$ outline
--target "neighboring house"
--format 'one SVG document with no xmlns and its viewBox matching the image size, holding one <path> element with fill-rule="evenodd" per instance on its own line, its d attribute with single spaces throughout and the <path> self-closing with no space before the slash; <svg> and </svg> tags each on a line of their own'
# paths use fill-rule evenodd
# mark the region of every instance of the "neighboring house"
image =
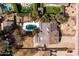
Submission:
<svg viewBox="0 0 79 59">
<path fill-rule="evenodd" d="M 13 24 L 13 21 L 5 22 L 4 20 L 3 25 L 4 27 L 8 26 L 12 26 L 10 25 Z"/>
<path fill-rule="evenodd" d="M 0 16 L 0 30 L 3 30 L 3 23 L 2 22 L 4 21 L 4 17 L 2 16 Z"/>
<path fill-rule="evenodd" d="M 3 31 L 5 27 L 6 29 L 7 25 L 8 27 L 12 25 L 10 24 L 13 24 L 13 22 L 6 22 L 4 21 L 1 26 L 1 28 Z"/>
<path fill-rule="evenodd" d="M 54 23 L 41 23 L 40 30 L 43 32 L 38 33 L 38 37 L 36 34 L 34 37 L 34 46 L 42 46 L 44 44 L 55 44 L 59 42 L 59 31 L 57 29 L 58 24 L 56 22 Z"/>
<path fill-rule="evenodd" d="M 1 24 L 4 20 L 4 17 L 2 16 L 0 16 L 0 22 Z"/>
</svg>

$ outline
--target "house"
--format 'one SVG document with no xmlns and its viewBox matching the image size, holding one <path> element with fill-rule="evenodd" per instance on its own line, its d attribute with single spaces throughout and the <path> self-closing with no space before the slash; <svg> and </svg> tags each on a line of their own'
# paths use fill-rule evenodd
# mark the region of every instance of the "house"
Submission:
<svg viewBox="0 0 79 59">
<path fill-rule="evenodd" d="M 42 46 L 43 44 L 47 44 L 45 45 L 50 44 L 55 44 L 59 42 L 59 31 L 57 29 L 58 24 L 56 22 L 54 23 L 41 23 L 40 30 L 41 30 L 40 34 L 39 32 L 37 36 L 36 34 L 34 37 L 34 46 Z"/>
<path fill-rule="evenodd" d="M 1 24 L 4 20 L 4 17 L 2 16 L 0 16 L 0 22 Z"/>
</svg>

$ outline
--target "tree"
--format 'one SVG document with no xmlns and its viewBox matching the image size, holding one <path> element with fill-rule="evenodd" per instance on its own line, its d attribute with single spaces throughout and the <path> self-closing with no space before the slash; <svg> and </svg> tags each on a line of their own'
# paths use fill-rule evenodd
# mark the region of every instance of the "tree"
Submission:
<svg viewBox="0 0 79 59">
<path fill-rule="evenodd" d="M 26 12 L 26 8 L 27 7 L 23 6 L 21 12 Z"/>
<path fill-rule="evenodd" d="M 55 17 L 56 21 L 62 24 L 63 23 L 67 22 L 68 20 L 68 18 L 63 15 L 57 14 Z"/>
<path fill-rule="evenodd" d="M 23 27 L 23 18 L 26 14 L 27 13 L 17 13 L 17 17 L 18 16 L 22 17 L 22 19 L 20 19 L 21 21 Z"/>
<path fill-rule="evenodd" d="M 35 21 L 39 18 L 39 17 L 37 9 L 37 4 L 31 4 L 32 12 L 30 16 L 34 22 Z"/>
<path fill-rule="evenodd" d="M 54 18 L 55 20 L 54 15 L 50 14 L 46 14 L 42 16 L 41 19 L 42 22 L 50 22 L 54 20 Z"/>
<path fill-rule="evenodd" d="M 50 13 L 51 22 L 54 22 L 55 20 L 55 15 L 51 14 Z"/>
<path fill-rule="evenodd" d="M 35 10 L 34 13 L 33 11 L 31 17 L 33 21 L 37 20 L 38 18 L 38 14 Z"/>
<path fill-rule="evenodd" d="M 41 29 L 37 28 L 35 29 L 34 29 L 32 33 L 33 33 L 34 36 L 36 34 L 37 36 L 40 31 L 40 30 Z"/>
</svg>

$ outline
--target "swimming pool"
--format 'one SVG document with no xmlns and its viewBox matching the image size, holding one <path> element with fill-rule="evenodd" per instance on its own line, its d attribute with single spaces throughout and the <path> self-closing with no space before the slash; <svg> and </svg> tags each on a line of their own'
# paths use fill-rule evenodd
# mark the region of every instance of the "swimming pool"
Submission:
<svg viewBox="0 0 79 59">
<path fill-rule="evenodd" d="M 10 12 L 13 11 L 13 7 L 12 4 L 6 3 L 2 5 L 3 12 L 4 11 Z"/>
<path fill-rule="evenodd" d="M 23 24 L 23 29 L 26 31 L 33 31 L 35 29 L 39 28 L 39 23 L 29 22 Z"/>
<path fill-rule="evenodd" d="M 33 30 L 37 28 L 37 26 L 36 25 L 28 24 L 27 26 L 26 24 L 26 29 L 31 30 Z"/>
</svg>

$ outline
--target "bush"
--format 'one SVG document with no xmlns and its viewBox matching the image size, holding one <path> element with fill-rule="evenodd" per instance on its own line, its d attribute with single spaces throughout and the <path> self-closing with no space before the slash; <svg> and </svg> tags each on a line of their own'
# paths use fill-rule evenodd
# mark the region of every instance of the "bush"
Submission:
<svg viewBox="0 0 79 59">
<path fill-rule="evenodd" d="M 31 7 L 27 7 L 27 8 L 24 6 L 23 5 L 21 12 L 25 12 L 28 13 L 32 12 L 32 8 Z"/>
<path fill-rule="evenodd" d="M 26 12 L 26 7 L 24 5 L 21 10 L 21 12 Z"/>
<path fill-rule="evenodd" d="M 68 18 L 63 15 L 57 14 L 55 17 L 57 21 L 58 22 L 62 24 L 63 23 L 67 22 L 68 20 Z"/>
</svg>

